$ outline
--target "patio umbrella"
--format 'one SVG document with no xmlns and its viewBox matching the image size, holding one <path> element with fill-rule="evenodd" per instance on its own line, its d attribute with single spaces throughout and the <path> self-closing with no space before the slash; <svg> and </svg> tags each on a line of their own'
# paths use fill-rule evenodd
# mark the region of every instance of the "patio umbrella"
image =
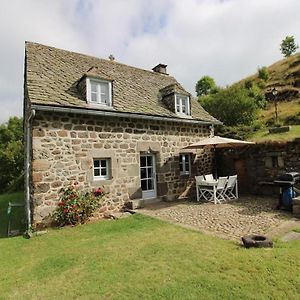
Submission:
<svg viewBox="0 0 300 300">
<path fill-rule="evenodd" d="M 185 149 L 195 149 L 212 148 L 215 154 L 216 149 L 219 148 L 230 148 L 239 147 L 247 145 L 254 144 L 253 142 L 249 142 L 235 139 L 227 138 L 218 136 L 214 136 L 212 137 L 204 138 L 200 141 L 196 143 L 190 145 L 184 148 Z M 215 174 L 217 178 L 217 172 L 216 159 L 214 159 L 214 164 Z"/>
</svg>

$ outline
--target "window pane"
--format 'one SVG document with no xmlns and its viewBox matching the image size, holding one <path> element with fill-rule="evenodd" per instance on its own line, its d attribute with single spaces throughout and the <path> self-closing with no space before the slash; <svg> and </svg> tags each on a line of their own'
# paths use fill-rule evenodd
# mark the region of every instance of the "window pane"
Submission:
<svg viewBox="0 0 300 300">
<path fill-rule="evenodd" d="M 185 166 L 185 171 L 189 171 L 189 163 L 186 163 Z"/>
<path fill-rule="evenodd" d="M 148 181 L 148 190 L 152 190 L 153 188 L 153 181 L 154 180 L 150 179 Z"/>
<path fill-rule="evenodd" d="M 100 169 L 94 169 L 94 176 L 100 176 Z"/>
<path fill-rule="evenodd" d="M 91 93 L 91 102 L 97 102 L 97 94 L 95 93 Z"/>
<path fill-rule="evenodd" d="M 141 180 L 141 186 L 142 190 L 147 190 L 147 180 Z"/>
<path fill-rule="evenodd" d="M 106 176 L 107 174 L 107 169 L 106 168 L 102 168 L 101 171 L 101 176 Z"/>
<path fill-rule="evenodd" d="M 104 168 L 106 167 L 107 163 L 107 161 L 105 160 L 101 160 L 101 167 Z"/>
<path fill-rule="evenodd" d="M 141 168 L 140 171 L 141 175 L 141 179 L 146 178 L 147 178 L 147 173 L 145 168 Z"/>
<path fill-rule="evenodd" d="M 100 161 L 98 160 L 94 160 L 94 167 L 99 167 L 100 165 Z"/>
<path fill-rule="evenodd" d="M 183 165 L 181 164 L 179 165 L 180 169 L 180 172 L 184 171 L 183 170 Z"/>
<path fill-rule="evenodd" d="M 151 156 L 147 156 L 147 166 L 152 166 L 152 157 Z"/>
<path fill-rule="evenodd" d="M 101 89 L 101 98 L 100 102 L 103 103 L 108 103 L 109 97 L 109 84 L 107 83 L 101 83 L 100 87 Z"/>
<path fill-rule="evenodd" d="M 146 165 L 146 157 L 145 156 L 141 156 L 140 159 L 140 163 L 141 167 L 145 167 Z"/>
<path fill-rule="evenodd" d="M 153 168 L 148 168 L 148 178 L 152 178 L 153 177 L 152 173 L 153 175 Z"/>
<path fill-rule="evenodd" d="M 183 155 L 179 155 L 179 162 L 182 163 L 183 159 Z"/>
<path fill-rule="evenodd" d="M 91 92 L 94 93 L 92 92 L 97 93 L 97 88 L 98 84 L 94 82 L 91 81 Z"/>
</svg>

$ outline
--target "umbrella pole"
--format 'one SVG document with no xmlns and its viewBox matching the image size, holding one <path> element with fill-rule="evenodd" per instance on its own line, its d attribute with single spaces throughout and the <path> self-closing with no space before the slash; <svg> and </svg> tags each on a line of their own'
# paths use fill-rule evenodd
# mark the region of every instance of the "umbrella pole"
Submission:
<svg viewBox="0 0 300 300">
<path fill-rule="evenodd" d="M 216 151 L 216 145 L 213 145 L 213 174 L 215 175 L 215 179 L 219 178 L 216 176 L 218 176 L 217 171 L 217 166 Z"/>
</svg>

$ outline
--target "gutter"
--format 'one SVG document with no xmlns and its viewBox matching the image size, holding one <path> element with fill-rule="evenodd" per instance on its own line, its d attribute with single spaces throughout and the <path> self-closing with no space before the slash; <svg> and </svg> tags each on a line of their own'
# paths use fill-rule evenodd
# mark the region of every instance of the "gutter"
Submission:
<svg viewBox="0 0 300 300">
<path fill-rule="evenodd" d="M 31 122 L 36 112 L 34 109 L 32 109 L 28 118 L 26 121 L 26 148 L 25 169 L 25 192 L 26 190 L 25 199 L 25 207 L 27 219 L 27 232 L 28 234 L 31 230 L 31 215 L 30 196 L 30 174 L 29 176 L 30 170 L 30 164 L 31 166 L 30 159 L 30 154 L 32 146 L 31 140 L 30 137 Z"/>
<path fill-rule="evenodd" d="M 189 119 L 182 119 L 171 117 L 164 117 L 148 115 L 140 114 L 111 111 L 95 110 L 78 108 L 60 107 L 56 106 L 42 105 L 32 104 L 32 109 L 39 111 L 57 112 L 62 113 L 68 113 L 88 115 L 102 116 L 113 117 L 119 117 L 139 119 L 148 120 L 164 121 L 173 122 L 180 122 L 192 124 L 210 125 L 213 124 L 223 124 L 218 121 L 205 121 Z"/>
</svg>

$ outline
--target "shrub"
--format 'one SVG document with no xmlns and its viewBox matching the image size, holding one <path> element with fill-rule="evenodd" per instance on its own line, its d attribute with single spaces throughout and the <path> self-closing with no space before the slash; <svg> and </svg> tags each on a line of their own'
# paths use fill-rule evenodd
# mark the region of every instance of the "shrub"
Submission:
<svg viewBox="0 0 300 300">
<path fill-rule="evenodd" d="M 72 225 L 81 223 L 85 223 L 92 214 L 101 204 L 101 199 L 104 195 L 104 191 L 101 187 L 92 192 L 83 193 L 78 190 L 77 182 L 75 183 L 65 189 L 60 190 L 62 194 L 56 210 L 53 215 L 53 218 L 59 226 Z"/>
<path fill-rule="evenodd" d="M 256 117 L 257 110 L 257 106 L 254 99 L 249 96 L 249 92 L 246 88 L 235 86 L 233 86 L 228 88 L 220 90 L 217 94 L 213 94 L 205 97 L 200 97 L 200 102 L 204 108 L 206 110 L 212 115 L 221 121 L 226 125 L 230 126 L 245 125 L 251 125 Z"/>
<path fill-rule="evenodd" d="M 265 67 L 258 68 L 258 77 L 264 81 L 267 81 L 269 78 L 269 74 L 268 69 L 264 66 Z"/>
<path fill-rule="evenodd" d="M 241 126 L 217 126 L 215 129 L 215 133 L 216 135 L 220 135 L 224 137 L 238 139 L 242 140 L 246 140 L 252 136 L 254 132 L 253 127 L 251 126 L 239 125 Z"/>
</svg>

